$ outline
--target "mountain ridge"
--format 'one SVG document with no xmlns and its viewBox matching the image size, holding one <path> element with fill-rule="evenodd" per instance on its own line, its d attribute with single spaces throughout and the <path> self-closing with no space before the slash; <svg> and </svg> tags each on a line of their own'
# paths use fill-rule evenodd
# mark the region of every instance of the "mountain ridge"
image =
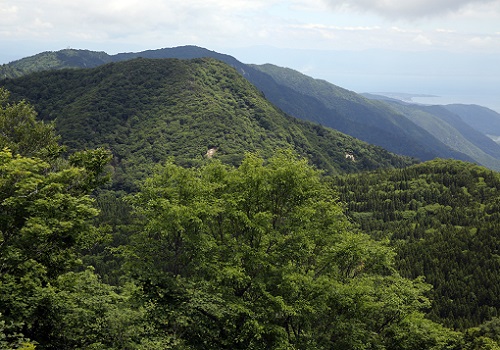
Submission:
<svg viewBox="0 0 500 350">
<path fill-rule="evenodd" d="M 445 108 L 458 115 L 466 123 L 475 129 L 491 138 L 497 142 L 500 138 L 500 114 L 486 107 L 477 105 L 451 104 L 445 106 Z"/>
<path fill-rule="evenodd" d="M 428 131 L 420 127 L 401 114 L 394 111 L 388 105 L 375 101 L 368 100 L 360 95 L 320 79 L 314 79 L 292 69 L 279 67 L 271 64 L 255 66 L 259 70 L 266 72 L 283 85 L 296 90 L 310 97 L 315 97 L 319 103 L 327 109 L 327 114 L 318 120 L 317 115 L 309 110 L 309 114 L 313 116 L 309 120 L 316 121 L 370 143 L 381 146 L 396 153 L 410 155 L 426 161 L 437 157 L 473 161 L 469 156 L 451 149 L 446 145 L 432 136 Z M 288 112 L 291 99 L 284 103 L 271 98 L 269 99 L 284 110 Z M 297 116 L 304 119 L 305 115 Z M 315 104 L 309 108 L 316 108 Z"/>
<path fill-rule="evenodd" d="M 48 57 L 57 58 L 63 62 L 53 61 L 53 65 L 39 66 L 38 69 L 57 69 L 71 67 L 91 67 L 106 63 L 126 60 L 139 57 L 148 58 L 180 58 L 185 59 L 205 57 L 213 57 L 234 67 L 248 80 L 264 93 L 267 99 L 285 112 L 298 118 L 315 122 L 335 129 L 369 143 L 383 147 L 392 152 L 418 158 L 425 161 L 438 157 L 451 158 L 484 164 L 499 170 L 500 166 L 495 161 L 484 155 L 474 157 L 450 146 L 400 113 L 393 110 L 389 104 L 369 100 L 353 92 L 318 79 L 313 79 L 293 70 L 272 65 L 247 65 L 228 55 L 194 46 L 177 47 L 109 55 L 105 53 L 69 49 L 46 53 Z M 20 70 L 25 64 L 25 71 L 36 68 L 29 66 L 30 60 L 22 59 L 0 67 L 0 74 L 9 67 Z M 300 84 L 291 84 L 289 79 L 298 79 Z M 79 55 L 83 56 L 79 61 L 74 57 Z M 286 75 L 287 79 L 282 78 Z"/>
<path fill-rule="evenodd" d="M 132 177 L 140 178 L 149 171 L 152 165 L 174 155 L 179 164 L 190 166 L 204 161 L 204 156 L 209 149 L 217 148 L 216 157 L 226 163 L 237 164 L 246 152 L 260 152 L 268 157 L 276 148 L 292 148 L 328 173 L 346 172 L 373 169 L 382 166 L 401 166 L 413 163 L 410 159 L 392 154 L 379 147 L 373 146 L 331 129 L 286 115 L 265 99 L 263 94 L 227 64 L 210 58 L 188 60 L 168 59 L 160 60 L 140 58 L 112 63 L 89 69 L 76 69 L 39 72 L 3 82 L 14 98 L 27 100 L 35 106 L 41 119 L 55 121 L 63 140 L 70 150 L 107 146 L 115 153 L 114 165 L 119 176 L 127 176 L 128 171 L 137 172 Z M 123 179 L 124 186 L 133 187 L 129 180 Z"/>
<path fill-rule="evenodd" d="M 500 170 L 500 147 L 490 138 L 475 129 L 461 119 L 460 116 L 447 109 L 445 106 L 433 105 L 422 105 L 396 101 L 385 101 L 390 105 L 415 123 L 431 133 L 431 134 L 451 148 L 466 154 L 477 162 L 494 170 Z"/>
</svg>

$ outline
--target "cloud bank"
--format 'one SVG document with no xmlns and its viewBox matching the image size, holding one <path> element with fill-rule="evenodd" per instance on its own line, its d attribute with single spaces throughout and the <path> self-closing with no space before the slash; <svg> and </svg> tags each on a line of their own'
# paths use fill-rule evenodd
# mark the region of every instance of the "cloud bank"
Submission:
<svg viewBox="0 0 500 350">
<path fill-rule="evenodd" d="M 64 0 L 0 0 L 0 63 L 38 52 L 69 47 L 102 50 L 112 53 L 191 44 L 218 50 L 234 47 L 267 46 L 309 49 L 362 50 L 369 49 L 383 49 L 413 51 L 433 49 L 463 52 L 481 50 L 500 54 L 500 0 L 252 0 L 107 0 L 68 1 Z"/>
<path fill-rule="evenodd" d="M 339 0 L 325 0 L 325 2 L 335 9 L 343 8 L 348 9 L 353 9 L 358 11 L 375 13 L 384 17 L 395 19 L 395 18 L 406 19 L 412 19 L 424 17 L 433 17 L 448 13 L 455 12 L 465 7 L 479 5 L 487 3 L 499 3 L 499 0 Z"/>
</svg>

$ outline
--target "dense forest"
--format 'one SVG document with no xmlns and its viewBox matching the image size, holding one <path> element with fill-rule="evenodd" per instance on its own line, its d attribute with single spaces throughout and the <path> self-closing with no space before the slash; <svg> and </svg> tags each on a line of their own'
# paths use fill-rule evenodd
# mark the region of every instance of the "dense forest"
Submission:
<svg viewBox="0 0 500 350">
<path fill-rule="evenodd" d="M 419 164 L 321 126 L 293 119 L 275 108 L 233 70 L 211 59 L 151 61 L 141 59 L 92 69 L 39 73 L 4 82 L 12 92 L 0 88 L 0 349 L 465 349 L 500 349 L 499 210 L 500 174 L 466 162 L 439 159 Z M 204 156 L 209 148 L 214 150 L 214 156 Z"/>
<path fill-rule="evenodd" d="M 496 172 L 464 162 L 449 160 L 435 160 L 411 167 L 358 175 L 336 177 L 335 182 L 342 201 L 347 202 L 347 213 L 364 231 L 379 239 L 389 239 L 398 254 L 396 266 L 402 275 L 411 278 L 425 276 L 427 282 L 435 286 L 432 292 L 433 306 L 429 314 L 431 318 L 454 328 L 463 329 L 480 324 L 498 315 L 500 310 L 500 277 L 498 273 L 500 266 L 500 192 L 500 175 Z"/>
</svg>

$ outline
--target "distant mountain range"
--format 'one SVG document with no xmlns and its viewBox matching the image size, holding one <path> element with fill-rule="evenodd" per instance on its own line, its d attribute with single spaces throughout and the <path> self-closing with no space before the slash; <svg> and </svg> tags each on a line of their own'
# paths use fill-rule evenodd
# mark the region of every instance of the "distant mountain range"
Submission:
<svg viewBox="0 0 500 350">
<path fill-rule="evenodd" d="M 453 113 L 455 109 L 460 112 L 461 108 L 470 111 L 471 115 L 482 115 L 481 109 L 492 112 L 492 117 L 494 117 L 495 112 L 483 107 L 476 106 L 456 105 L 443 106 L 437 105 L 424 105 L 406 102 L 390 98 L 388 99 L 374 95 L 367 95 L 373 99 L 382 99 L 394 109 L 419 126 L 431 133 L 436 139 L 440 140 L 449 147 L 466 154 L 480 164 L 498 170 L 498 161 L 500 158 L 500 146 L 489 137 L 475 128 L 477 125 L 474 118 L 470 118 L 467 123 L 460 113 Z M 500 114 L 497 119 L 500 123 Z M 495 118 L 490 118 L 491 122 Z"/>
<path fill-rule="evenodd" d="M 500 142 L 500 114 L 488 108 L 482 106 L 474 105 L 453 104 L 445 105 L 445 108 L 458 115 L 465 122 L 480 132 L 488 136 L 497 142 Z"/>
<path fill-rule="evenodd" d="M 474 129 L 489 137 L 497 142 L 500 138 L 500 114 L 493 110 L 483 106 L 472 104 L 447 104 L 442 106 L 458 116 L 466 123 Z M 421 95 L 398 93 L 363 93 L 362 95 L 368 99 L 379 100 L 409 104 L 418 107 L 426 106 L 426 104 L 412 102 L 412 97 L 436 97 L 429 95 Z"/>
<path fill-rule="evenodd" d="M 253 65 L 245 64 L 230 56 L 194 46 L 180 47 L 112 55 L 101 52 L 68 49 L 55 52 L 46 52 L 1 66 L 0 75 L 6 78 L 15 78 L 32 72 L 68 68 L 88 68 L 95 67 L 108 63 L 128 60 L 140 57 L 147 58 L 173 58 L 186 59 L 210 57 L 220 60 L 234 67 L 242 75 L 264 93 L 266 98 L 289 115 L 322 124 L 375 145 L 381 146 L 392 152 L 425 160 L 436 158 L 451 158 L 478 163 L 500 171 L 500 146 L 492 141 L 500 132 L 500 115 L 491 110 L 477 106 L 453 105 L 442 107 L 427 107 L 410 104 L 385 97 L 370 95 L 363 96 L 324 81 L 312 78 L 293 70 L 272 65 Z M 496 128 L 487 128 L 494 124 Z"/>
</svg>

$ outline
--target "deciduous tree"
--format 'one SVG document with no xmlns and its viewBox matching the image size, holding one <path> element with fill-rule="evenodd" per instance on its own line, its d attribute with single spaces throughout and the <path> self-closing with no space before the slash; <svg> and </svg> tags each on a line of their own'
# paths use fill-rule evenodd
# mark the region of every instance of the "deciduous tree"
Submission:
<svg viewBox="0 0 500 350">
<path fill-rule="evenodd" d="M 423 294 L 429 287 L 419 280 L 411 281 L 400 277 L 393 269 L 393 253 L 389 248 L 351 227 L 334 192 L 318 171 L 289 152 L 280 152 L 267 161 L 249 154 L 238 168 L 230 168 L 213 161 L 200 169 L 187 169 L 168 163 L 159 169 L 157 175 L 146 181 L 141 191 L 131 199 L 144 228 L 133 237 L 134 243 L 126 252 L 131 270 L 143 289 L 151 321 L 160 334 L 177 346 L 201 349 L 217 348 L 244 349 L 367 349 L 388 344 L 395 330 L 429 304 Z"/>
</svg>

